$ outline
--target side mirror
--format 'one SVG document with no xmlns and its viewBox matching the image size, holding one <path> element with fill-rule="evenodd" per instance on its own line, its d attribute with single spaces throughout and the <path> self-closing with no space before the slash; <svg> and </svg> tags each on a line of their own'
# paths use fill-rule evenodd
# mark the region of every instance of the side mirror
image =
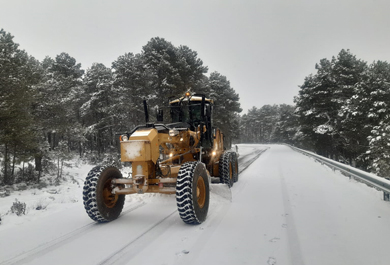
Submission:
<svg viewBox="0 0 390 265">
<path fill-rule="evenodd" d="M 159 122 L 163 122 L 163 110 L 161 109 L 157 109 L 156 113 L 157 121 Z"/>
</svg>

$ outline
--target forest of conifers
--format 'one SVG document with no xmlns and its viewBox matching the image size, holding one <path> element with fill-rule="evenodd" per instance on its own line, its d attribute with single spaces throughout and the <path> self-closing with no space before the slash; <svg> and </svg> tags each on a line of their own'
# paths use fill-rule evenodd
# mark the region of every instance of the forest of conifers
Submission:
<svg viewBox="0 0 390 265">
<path fill-rule="evenodd" d="M 226 77 L 217 72 L 208 73 L 208 69 L 194 51 L 186 46 L 176 46 L 161 37 L 152 38 L 138 54 L 128 53 L 119 56 L 109 67 L 97 62 L 85 70 L 76 59 L 64 52 L 53 58 L 47 57 L 40 62 L 19 48 L 19 44 L 15 43 L 11 34 L 2 29 L 0 35 L 0 184 L 7 185 L 20 182 L 37 183 L 43 174 L 50 174 L 60 182 L 63 163 L 75 156 L 98 163 L 120 163 L 116 132 L 129 131 L 137 125 L 145 123 L 143 100 L 147 99 L 152 121 L 155 108 L 167 108 L 169 99 L 179 97 L 188 91 L 204 94 L 215 101 L 214 114 L 214 126 L 221 128 L 228 143 L 284 143 L 298 146 L 386 177 L 389 171 L 390 143 L 389 138 L 390 67 L 387 62 L 377 61 L 369 65 L 355 56 L 348 50 L 343 50 L 330 60 L 322 59 L 316 66 L 316 73 L 306 77 L 294 101 L 296 105 L 267 105 L 250 109 L 247 114 L 240 115 L 241 109 L 238 95 Z"/>
</svg>

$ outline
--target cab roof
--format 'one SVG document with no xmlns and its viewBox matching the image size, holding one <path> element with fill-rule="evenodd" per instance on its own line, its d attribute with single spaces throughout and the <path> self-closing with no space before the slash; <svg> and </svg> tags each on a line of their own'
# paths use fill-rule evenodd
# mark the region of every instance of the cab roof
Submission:
<svg viewBox="0 0 390 265">
<path fill-rule="evenodd" d="M 199 102 L 197 101 L 201 102 L 202 100 L 202 96 L 190 96 L 188 97 L 182 97 L 169 102 L 169 104 L 173 104 L 178 103 L 182 101 L 189 101 L 194 102 L 192 101 Z M 212 104 L 214 103 L 213 100 L 205 98 L 205 102 L 208 102 Z"/>
</svg>

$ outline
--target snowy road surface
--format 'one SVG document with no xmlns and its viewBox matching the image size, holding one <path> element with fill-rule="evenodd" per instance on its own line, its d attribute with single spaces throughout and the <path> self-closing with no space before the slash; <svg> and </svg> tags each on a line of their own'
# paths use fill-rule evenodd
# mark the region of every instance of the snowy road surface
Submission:
<svg viewBox="0 0 390 265">
<path fill-rule="evenodd" d="M 232 187 L 233 201 L 230 202 L 212 193 L 209 215 L 203 225 L 193 226 L 184 224 L 177 213 L 174 195 L 139 195 L 127 196 L 124 211 L 118 220 L 105 224 L 95 224 L 87 216 L 80 201 L 50 214 L 40 216 L 0 231 L 0 264 L 154 264 L 243 264 L 344 265 L 390 264 L 390 250 L 387 242 L 390 237 L 390 203 L 382 200 L 380 192 L 356 182 L 285 146 L 277 145 L 239 145 L 241 156 L 240 166 L 259 150 L 269 149 L 258 157 L 240 176 L 239 182 Z"/>
</svg>

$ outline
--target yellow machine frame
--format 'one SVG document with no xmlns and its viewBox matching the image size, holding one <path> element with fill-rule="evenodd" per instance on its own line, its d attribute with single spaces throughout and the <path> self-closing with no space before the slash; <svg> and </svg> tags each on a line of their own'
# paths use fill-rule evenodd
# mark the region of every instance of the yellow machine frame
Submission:
<svg viewBox="0 0 390 265">
<path fill-rule="evenodd" d="M 195 132 L 188 129 L 178 130 L 170 130 L 169 133 L 160 133 L 154 128 L 144 128 L 137 130 L 127 139 L 120 138 L 121 162 L 132 162 L 132 178 L 124 179 L 115 179 L 113 184 L 124 184 L 128 187 L 116 186 L 113 192 L 117 194 L 150 193 L 157 193 L 174 194 L 176 190 L 174 185 L 181 165 L 185 162 L 200 160 L 205 163 L 209 175 L 219 176 L 219 160 L 224 151 L 223 138 L 222 132 L 218 129 L 214 129 L 213 134 L 214 141 L 211 154 L 208 154 L 208 157 L 202 161 L 202 155 L 205 155 L 201 148 L 197 147 L 201 138 L 201 134 L 207 130 L 205 125 L 202 129 L 199 125 Z M 160 171 L 160 175 L 157 174 L 157 166 Z M 189 145 L 191 139 L 193 140 L 193 144 Z M 178 100 L 170 102 L 175 104 Z M 212 100 L 207 99 L 207 101 L 212 103 Z M 202 100 L 199 97 L 194 100 Z"/>
</svg>

